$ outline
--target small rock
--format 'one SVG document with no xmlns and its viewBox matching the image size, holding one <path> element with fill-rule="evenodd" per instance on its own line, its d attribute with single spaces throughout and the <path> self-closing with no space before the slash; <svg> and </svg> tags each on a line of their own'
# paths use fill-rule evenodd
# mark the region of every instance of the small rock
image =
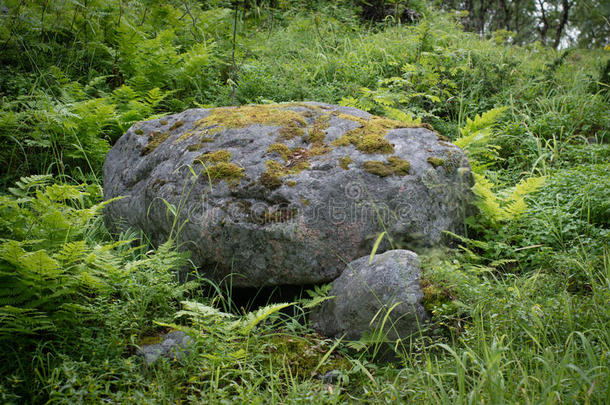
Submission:
<svg viewBox="0 0 610 405">
<path fill-rule="evenodd" d="M 174 331 L 165 335 L 161 343 L 141 346 L 138 350 L 138 354 L 143 357 L 146 365 L 149 366 L 156 362 L 161 356 L 172 360 L 180 359 L 185 354 L 189 352 L 189 348 L 193 343 L 192 338 L 181 331 Z"/>
<path fill-rule="evenodd" d="M 381 328 L 388 310 L 392 309 L 383 327 L 387 340 L 395 340 L 407 337 L 418 331 L 421 323 L 428 317 L 422 304 L 423 295 L 419 283 L 421 270 L 418 256 L 409 250 L 391 250 L 375 256 L 369 265 L 369 257 L 363 257 L 350 263 L 340 276 L 333 283 L 329 295 L 336 297 L 326 301 L 312 312 L 311 317 L 314 328 L 325 336 L 338 338 L 344 335 L 347 340 L 359 340 L 365 332 L 371 332 Z"/>
</svg>

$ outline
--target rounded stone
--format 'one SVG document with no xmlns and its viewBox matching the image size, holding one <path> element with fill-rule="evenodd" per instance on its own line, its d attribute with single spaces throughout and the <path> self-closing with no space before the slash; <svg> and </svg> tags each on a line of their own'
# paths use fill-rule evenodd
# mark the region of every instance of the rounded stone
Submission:
<svg viewBox="0 0 610 405">
<path fill-rule="evenodd" d="M 472 198 L 472 176 L 468 162 L 462 150 L 446 142 L 426 125 L 413 125 L 373 116 L 358 109 L 319 103 L 291 103 L 284 104 L 189 110 L 160 119 L 136 123 L 117 142 L 109 152 L 104 163 L 104 199 L 123 197 L 108 204 L 104 211 L 106 222 L 112 231 L 119 232 L 129 228 L 141 231 L 155 245 L 172 238 L 181 250 L 190 250 L 192 262 L 210 279 L 245 287 L 315 284 L 335 280 L 347 263 L 370 252 L 378 234 L 385 230 L 392 239 L 393 245 L 406 248 L 440 243 L 442 231 L 461 232 L 466 211 Z M 436 167 L 429 163 L 430 157 L 443 158 L 444 165 Z M 389 249 L 391 245 L 385 241 L 378 248 L 379 253 Z"/>
<path fill-rule="evenodd" d="M 325 301 L 319 306 L 313 309 L 311 319 L 313 327 L 324 336 L 338 338 L 342 336 L 349 340 L 358 340 L 366 333 L 377 333 L 382 340 L 404 339 L 417 332 L 427 318 L 426 312 L 422 304 L 423 294 L 419 285 L 421 271 L 419 257 L 409 250 L 391 250 L 375 256 L 370 264 L 368 256 L 352 261 L 338 278 L 334 280 L 329 295 L 334 298 Z"/>
</svg>

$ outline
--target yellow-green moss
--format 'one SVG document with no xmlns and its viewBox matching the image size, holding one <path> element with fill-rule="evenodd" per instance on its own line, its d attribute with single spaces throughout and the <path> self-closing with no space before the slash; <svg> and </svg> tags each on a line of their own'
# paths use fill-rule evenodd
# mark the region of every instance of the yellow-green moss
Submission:
<svg viewBox="0 0 610 405">
<path fill-rule="evenodd" d="M 243 128 L 255 124 L 274 126 L 278 126 L 282 128 L 287 128 L 286 133 L 290 132 L 290 136 L 297 136 L 299 133 L 298 129 L 303 129 L 307 124 L 303 116 L 296 112 L 291 110 L 285 109 L 283 105 L 259 105 L 235 107 L 227 107 L 217 108 L 211 111 L 207 117 L 197 121 L 196 127 L 201 127 L 217 125 L 222 129 L 227 128 Z"/>
<path fill-rule="evenodd" d="M 267 153 L 271 153 L 276 152 L 283 158 L 281 159 L 287 160 L 291 154 L 292 153 L 290 149 L 287 145 L 279 143 L 275 143 L 271 145 L 267 148 Z"/>
<path fill-rule="evenodd" d="M 386 163 L 378 161 L 366 161 L 363 166 L 365 171 L 383 177 L 389 176 L 394 174 L 392 168 Z"/>
<path fill-rule="evenodd" d="M 292 139 L 296 137 L 303 136 L 305 133 L 304 129 L 293 125 L 289 126 L 288 126 L 280 128 L 278 132 L 279 132 L 279 138 L 281 139 L 288 140 Z"/>
<path fill-rule="evenodd" d="M 159 125 L 167 125 L 168 123 L 169 122 L 165 120 L 161 120 L 159 123 L 161 124 Z"/>
<path fill-rule="evenodd" d="M 416 125 L 419 127 L 424 128 L 425 128 L 436 133 L 439 136 L 443 136 L 439 134 L 438 133 L 435 129 L 434 129 L 432 125 L 428 123 L 421 123 Z"/>
<path fill-rule="evenodd" d="M 262 185 L 271 190 L 279 188 L 282 184 L 282 181 L 280 176 L 274 173 L 271 173 L 267 171 L 263 172 L 259 178 L 259 181 Z"/>
<path fill-rule="evenodd" d="M 170 126 L 169 131 L 173 131 L 183 126 L 184 124 L 184 122 L 179 120 L 180 121 L 177 121 L 173 124 Z"/>
<path fill-rule="evenodd" d="M 308 136 L 307 140 L 311 143 L 320 143 L 324 142 L 326 135 L 324 131 L 329 127 L 328 121 L 329 122 L 330 115 L 322 115 L 317 117 L 313 124 L 309 127 L 308 132 Z"/>
<path fill-rule="evenodd" d="M 135 132 L 135 134 L 139 135 L 143 135 L 144 133 L 145 132 L 141 129 L 137 129 L 133 132 Z"/>
<path fill-rule="evenodd" d="M 266 161 L 266 171 L 262 173 L 259 178 L 259 182 L 269 189 L 274 189 L 280 187 L 283 183 L 281 179 L 285 176 L 295 174 L 310 167 L 307 158 L 307 150 L 302 148 L 295 148 L 289 156 L 285 165 L 279 162 L 272 160 Z"/>
<path fill-rule="evenodd" d="M 216 164 L 210 166 L 206 166 L 206 172 L 210 179 L 214 182 L 218 182 L 223 180 L 227 181 L 230 185 L 237 183 L 244 175 L 244 168 L 240 167 L 235 164 L 229 162 L 221 161 Z"/>
<path fill-rule="evenodd" d="M 375 161 L 366 161 L 363 166 L 364 170 L 381 177 L 385 177 L 393 175 L 402 176 L 407 175 L 410 169 L 410 163 L 396 156 L 392 156 L 387 159 L 387 162 Z"/>
<path fill-rule="evenodd" d="M 164 334 L 158 334 L 160 335 L 148 336 L 144 336 L 139 340 L 138 345 L 141 346 L 148 345 L 157 344 L 162 342 L 164 338 Z"/>
<path fill-rule="evenodd" d="M 344 157 L 339 158 L 339 166 L 346 170 L 350 169 L 349 168 L 349 164 L 353 163 L 353 159 L 352 158 L 348 156 L 344 156 Z"/>
<path fill-rule="evenodd" d="M 308 206 L 310 205 L 310 201 L 309 199 L 301 198 L 301 204 L 304 206 Z"/>
<path fill-rule="evenodd" d="M 228 162 L 231 157 L 231 153 L 226 150 L 217 150 L 219 151 L 205 153 L 194 159 L 194 162 L 205 163 L 213 163 L 211 164 L 222 162 Z"/>
<path fill-rule="evenodd" d="M 440 167 L 438 166 L 443 166 L 445 162 L 444 159 L 436 157 L 428 157 L 427 162 L 433 166 L 435 168 Z"/>
<path fill-rule="evenodd" d="M 168 133 L 162 133 L 159 131 L 154 131 L 149 134 L 149 139 L 146 147 L 142 150 L 141 155 L 147 155 L 154 151 L 161 143 L 168 139 L 169 135 Z"/>
<path fill-rule="evenodd" d="M 340 118 L 358 122 L 360 127 L 347 132 L 340 138 L 332 142 L 336 146 L 344 146 L 353 145 L 362 152 L 367 153 L 377 153 L 388 154 L 393 153 L 394 149 L 392 144 L 385 139 L 387 132 L 392 129 L 403 128 L 422 127 L 434 130 L 430 125 L 425 123 L 413 124 L 376 116 L 372 116 L 370 119 L 366 119 L 342 113 L 334 112 L 333 114 Z"/>
<path fill-rule="evenodd" d="M 289 187 L 293 187 L 297 185 L 297 182 L 294 180 L 288 180 L 286 183 L 287 186 Z"/>
<path fill-rule="evenodd" d="M 439 133 L 437 133 L 437 140 L 446 142 L 450 142 L 452 140 L 446 136 Z"/>
<path fill-rule="evenodd" d="M 336 146 L 343 146 L 354 145 L 360 151 L 366 153 L 376 153 L 389 154 L 394 152 L 394 146 L 385 139 L 386 133 L 391 129 L 408 127 L 411 125 L 399 121 L 373 116 L 369 120 L 341 113 L 333 113 L 340 118 L 358 122 L 361 126 L 347 132 L 340 138 L 332 142 Z M 421 124 L 416 125 L 421 127 Z"/>
</svg>

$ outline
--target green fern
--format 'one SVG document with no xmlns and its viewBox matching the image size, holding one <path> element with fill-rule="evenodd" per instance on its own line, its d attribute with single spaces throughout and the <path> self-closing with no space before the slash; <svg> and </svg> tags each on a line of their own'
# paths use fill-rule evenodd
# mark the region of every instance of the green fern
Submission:
<svg viewBox="0 0 610 405">
<path fill-rule="evenodd" d="M 217 333 L 228 335 L 238 334 L 241 335 L 248 335 L 252 329 L 275 313 L 296 303 L 282 303 L 269 305 L 258 309 L 234 320 L 235 315 L 222 312 L 213 307 L 196 302 L 190 301 L 182 301 L 183 310 L 178 311 L 173 318 L 178 318 L 187 317 L 193 325 L 193 328 L 181 329 L 185 331 L 192 332 L 197 329 L 203 329 Z M 176 327 L 176 325 L 162 324 L 167 326 Z M 157 322 L 160 325 L 163 323 Z"/>
<path fill-rule="evenodd" d="M 461 137 L 453 142 L 465 150 L 470 159 L 475 181 L 472 191 L 477 197 L 476 204 L 485 219 L 492 225 L 504 221 L 509 221 L 524 213 L 527 208 L 525 196 L 539 189 L 544 182 L 544 177 L 531 177 L 523 180 L 514 187 L 498 191 L 496 186 L 486 175 L 485 168 L 490 164 L 498 159 L 499 146 L 492 144 L 494 133 L 493 128 L 506 109 L 505 107 L 499 107 L 477 116 L 472 120 L 468 118 L 465 126 L 460 129 Z"/>
<path fill-rule="evenodd" d="M 245 335 L 249 334 L 252 330 L 252 329 L 275 313 L 296 303 L 279 303 L 277 304 L 268 305 L 248 314 L 231 324 L 231 327 L 237 330 L 240 334 Z"/>
<path fill-rule="evenodd" d="M 112 277 L 125 273 L 115 252 L 120 243 L 105 244 L 86 242 L 85 232 L 106 203 L 90 205 L 85 187 L 55 183 L 50 176 L 32 176 L 20 179 L 10 191 L 13 197 L 7 196 L 0 198 L 0 228 L 3 236 L 0 243 L 0 340 L 20 338 L 15 334 L 17 330 L 26 335 L 35 335 L 42 331 L 56 331 L 65 326 L 77 323 L 85 311 L 89 296 L 112 290 L 109 283 Z"/>
</svg>

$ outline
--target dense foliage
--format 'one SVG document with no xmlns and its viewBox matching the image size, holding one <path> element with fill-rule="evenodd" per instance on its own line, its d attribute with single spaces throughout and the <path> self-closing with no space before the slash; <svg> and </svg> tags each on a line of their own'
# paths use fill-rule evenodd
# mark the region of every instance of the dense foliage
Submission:
<svg viewBox="0 0 610 405">
<path fill-rule="evenodd" d="M 563 4 L 571 4 L 561 38 L 572 28 L 580 31 L 571 41 L 588 48 L 608 46 L 606 2 L 570 1 L 443 2 L 447 9 L 470 9 L 470 15 L 439 11 L 423 1 L 186 0 L 182 1 L 6 1 L 0 3 L 0 163 L 4 169 L 0 184 L 0 399 L 3 403 L 278 402 L 309 402 L 539 403 L 603 403 L 610 395 L 610 51 L 601 49 L 569 48 L 560 52 L 553 49 Z M 468 236 L 453 235 L 453 249 L 419 252 L 423 260 L 425 304 L 434 317 L 418 337 L 388 349 L 381 341 L 333 342 L 314 334 L 305 321 L 308 308 L 324 299 L 327 288 L 319 287 L 297 302 L 242 309 L 229 291 L 210 282 L 167 244 L 154 248 L 137 232 L 111 236 L 102 222 L 101 167 L 107 149 L 135 122 L 192 107 L 311 100 L 350 105 L 399 120 L 428 122 L 468 152 L 476 176 L 477 214 L 467 219 Z M 144 367 L 134 351 L 170 328 L 183 329 L 195 339 L 193 350 L 181 359 Z M 380 350 L 397 351 L 394 363 L 384 363 L 373 356 Z M 333 369 L 338 371 L 332 385 L 318 378 Z M 178 284 L 177 273 L 190 273 L 189 283 Z M 548 27 L 535 11 L 546 6 Z M 476 14 L 493 6 L 496 12 Z"/>
</svg>

